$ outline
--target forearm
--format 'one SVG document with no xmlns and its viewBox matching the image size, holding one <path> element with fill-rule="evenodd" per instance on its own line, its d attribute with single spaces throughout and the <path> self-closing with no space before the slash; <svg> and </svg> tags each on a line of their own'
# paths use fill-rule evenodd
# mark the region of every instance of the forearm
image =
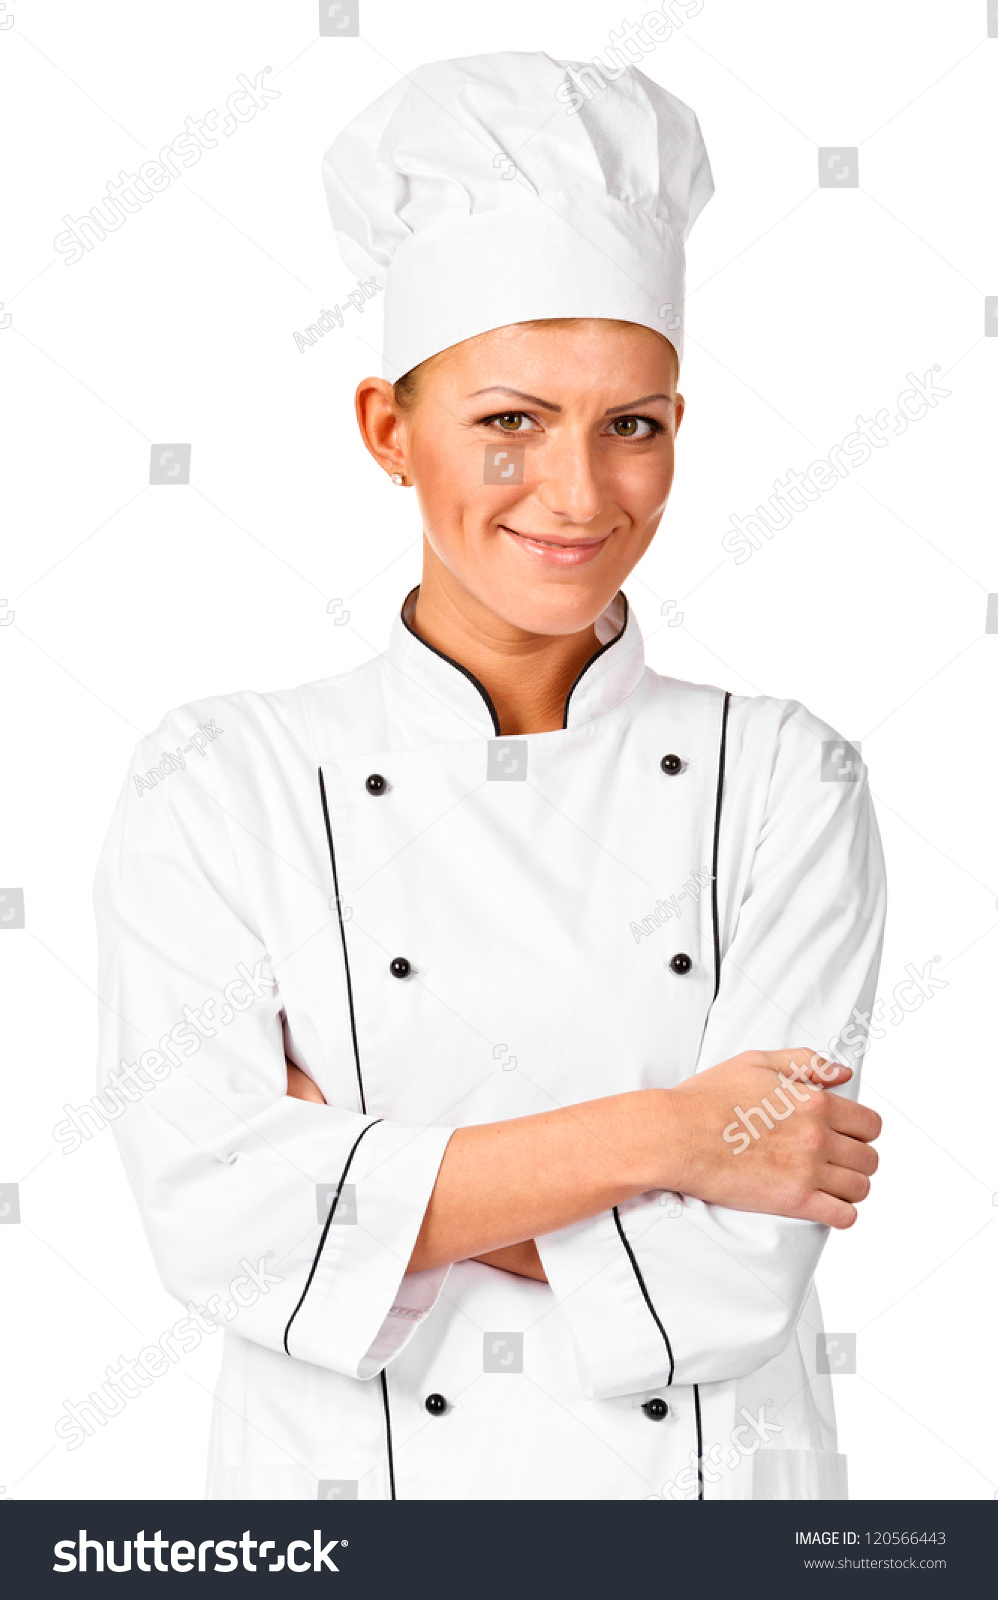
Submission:
<svg viewBox="0 0 998 1600">
<path fill-rule="evenodd" d="M 652 1089 L 611 1096 L 532 1116 L 456 1129 L 450 1139 L 409 1265 L 409 1271 L 422 1271 L 447 1263 L 485 1255 L 562 1228 L 607 1209 L 656 1186 L 670 1187 L 661 1174 L 667 1137 L 670 1091 Z"/>
<path fill-rule="evenodd" d="M 546 1276 L 532 1236 L 528 1233 L 517 1242 L 469 1253 L 469 1257 L 508 1272 L 546 1282 Z M 619 1140 L 622 1132 L 626 1141 L 633 1132 L 636 1093 L 612 1097 L 612 1101 L 591 1102 L 591 1106 L 599 1108 L 595 1130 L 592 1120 L 585 1115 L 589 1107 L 568 1107 L 565 1112 L 551 1114 L 563 1118 L 581 1110 L 583 1114 L 582 1129 L 591 1131 L 594 1137 L 611 1133 Z M 514 1139 L 505 1138 L 503 1159 L 519 1157 L 521 1168 L 525 1157 L 523 1146 L 539 1136 L 533 1125 L 542 1122 L 541 1117 L 518 1119 Z M 320 1090 L 312 1079 L 288 1061 L 288 1092 L 292 1097 L 320 1104 L 325 1103 Z M 447 1221 L 442 1214 L 451 1186 L 450 1178 L 442 1190 L 439 1183 L 434 1193 L 438 1205 L 433 1225 L 437 1245 Z M 652 1100 L 661 1095 L 660 1090 L 640 1094 L 647 1104 L 640 1124 L 644 1131 L 643 1146 L 648 1146 L 647 1132 Z M 511 1122 L 458 1131 L 465 1133 L 493 1133 L 497 1129 L 515 1127 Z M 564 1131 L 555 1130 L 553 1142 L 548 1128 L 548 1144 L 564 1138 Z M 644 1162 L 646 1151 L 641 1147 L 635 1151 L 640 1164 Z M 522 1182 L 533 1184 L 533 1177 L 528 1173 L 521 1175 Z M 412 1258 L 420 1268 L 419 1244 Z M 445 1156 L 446 1160 L 457 1134 L 454 1134 Z M 453 1197 L 460 1204 L 460 1192 Z M 459 1183 L 452 1186 L 459 1191 Z"/>
<path fill-rule="evenodd" d="M 530 1239 L 517 1244 L 505 1247 L 498 1250 L 485 1252 L 471 1258 L 490 1266 L 496 1267 L 519 1276 L 527 1277 L 544 1282 L 548 1281 L 534 1240 Z"/>
<path fill-rule="evenodd" d="M 880 1135 L 880 1118 L 868 1108 L 823 1090 L 844 1085 L 852 1070 L 804 1047 L 779 1051 L 747 1051 L 666 1089 L 636 1090 L 522 1118 L 455 1129 L 450 1136 L 407 1270 L 420 1271 L 471 1258 L 530 1277 L 545 1277 L 533 1240 L 555 1233 L 651 1190 L 673 1190 L 717 1206 L 796 1218 L 838 1228 L 852 1226 L 878 1162 L 870 1143 Z M 743 1104 L 753 1109 L 778 1092 L 789 1111 L 753 1142 L 731 1118 Z M 288 1091 L 293 1097 L 324 1103 L 317 1085 L 289 1062 Z"/>
</svg>

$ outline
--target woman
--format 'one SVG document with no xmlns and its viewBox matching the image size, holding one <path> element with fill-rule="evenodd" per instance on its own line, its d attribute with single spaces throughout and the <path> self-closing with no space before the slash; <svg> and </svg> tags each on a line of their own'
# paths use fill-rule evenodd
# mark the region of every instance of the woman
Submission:
<svg viewBox="0 0 998 1600">
<path fill-rule="evenodd" d="M 173 712 L 136 753 L 133 774 L 147 774 L 200 723 L 218 731 L 207 758 L 147 790 L 128 780 L 98 872 L 107 1082 L 127 1066 L 131 1093 L 115 1129 L 164 1283 L 198 1315 L 228 1330 L 212 1428 L 211 1498 L 838 1498 L 846 1495 L 812 1275 L 829 1227 L 849 1228 L 876 1166 L 877 1115 L 853 1101 L 884 930 L 883 864 L 864 768 L 834 762 L 839 735 L 796 702 L 738 696 L 654 673 L 621 586 L 652 540 L 667 502 L 684 402 L 676 387 L 682 350 L 683 240 L 712 186 L 695 116 L 632 68 L 575 117 L 560 109 L 576 68 L 540 55 L 501 54 L 422 68 L 357 118 L 326 157 L 329 198 L 347 265 L 385 279 L 385 375 L 360 384 L 356 409 L 364 444 L 396 485 L 416 488 L 424 530 L 423 575 L 394 622 L 386 654 L 351 673 L 287 692 L 216 697 Z"/>
</svg>

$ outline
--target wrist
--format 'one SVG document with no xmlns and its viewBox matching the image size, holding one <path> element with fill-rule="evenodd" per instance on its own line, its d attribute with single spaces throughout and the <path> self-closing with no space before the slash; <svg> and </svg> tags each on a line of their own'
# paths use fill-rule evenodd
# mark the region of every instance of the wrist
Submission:
<svg viewBox="0 0 998 1600">
<path fill-rule="evenodd" d="M 643 1092 L 647 1098 L 645 1119 L 647 1133 L 645 1159 L 649 1188 L 689 1193 L 693 1179 L 693 1133 L 690 1114 L 692 1108 L 688 1098 L 675 1089 L 654 1088 Z"/>
</svg>

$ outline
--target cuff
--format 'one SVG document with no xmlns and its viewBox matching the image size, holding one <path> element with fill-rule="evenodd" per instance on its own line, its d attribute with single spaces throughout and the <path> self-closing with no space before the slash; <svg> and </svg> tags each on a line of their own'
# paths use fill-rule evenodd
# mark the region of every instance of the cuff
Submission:
<svg viewBox="0 0 998 1600">
<path fill-rule="evenodd" d="M 612 1210 L 534 1240 L 548 1281 L 571 1330 L 582 1387 L 587 1398 L 607 1399 L 669 1386 L 673 1367 L 671 1343 L 661 1308 L 654 1305 L 647 1284 L 621 1235 L 628 1208 L 620 1208 L 620 1228 Z M 631 1202 L 658 1211 L 657 1199 L 673 1203 L 675 1196 L 654 1194 Z"/>
<path fill-rule="evenodd" d="M 730 1210 L 664 1191 L 651 1191 L 617 1208 L 536 1241 L 542 1264 L 571 1330 L 584 1390 L 589 1398 L 613 1398 L 675 1384 L 723 1381 L 748 1374 L 779 1353 L 789 1341 L 801 1311 L 827 1230 L 807 1221 Z"/>
<path fill-rule="evenodd" d="M 417 1273 L 405 1272 L 453 1129 L 440 1127 L 417 1129 L 381 1120 L 369 1125 L 355 1146 L 341 1177 L 342 1190 L 289 1334 L 288 1349 L 293 1356 L 362 1380 L 374 1376 L 402 1349 L 438 1298 L 450 1266 Z"/>
</svg>

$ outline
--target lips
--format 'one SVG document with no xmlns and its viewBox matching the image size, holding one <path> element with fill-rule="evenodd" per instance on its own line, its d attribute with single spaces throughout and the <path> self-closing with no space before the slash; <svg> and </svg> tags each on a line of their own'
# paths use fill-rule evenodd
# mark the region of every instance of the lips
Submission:
<svg viewBox="0 0 998 1600">
<path fill-rule="evenodd" d="M 548 537 L 535 535 L 512 529 L 506 525 L 502 525 L 504 531 L 512 534 L 516 537 L 525 539 L 532 543 L 536 543 L 549 546 L 557 549 L 576 549 L 593 548 L 605 542 L 605 538 L 597 540 L 561 540 Z"/>
<path fill-rule="evenodd" d="M 547 565 L 565 567 L 582 565 L 596 557 L 606 542 L 607 536 L 593 540 L 567 540 L 525 533 L 500 524 L 500 530 L 520 549 Z"/>
</svg>

